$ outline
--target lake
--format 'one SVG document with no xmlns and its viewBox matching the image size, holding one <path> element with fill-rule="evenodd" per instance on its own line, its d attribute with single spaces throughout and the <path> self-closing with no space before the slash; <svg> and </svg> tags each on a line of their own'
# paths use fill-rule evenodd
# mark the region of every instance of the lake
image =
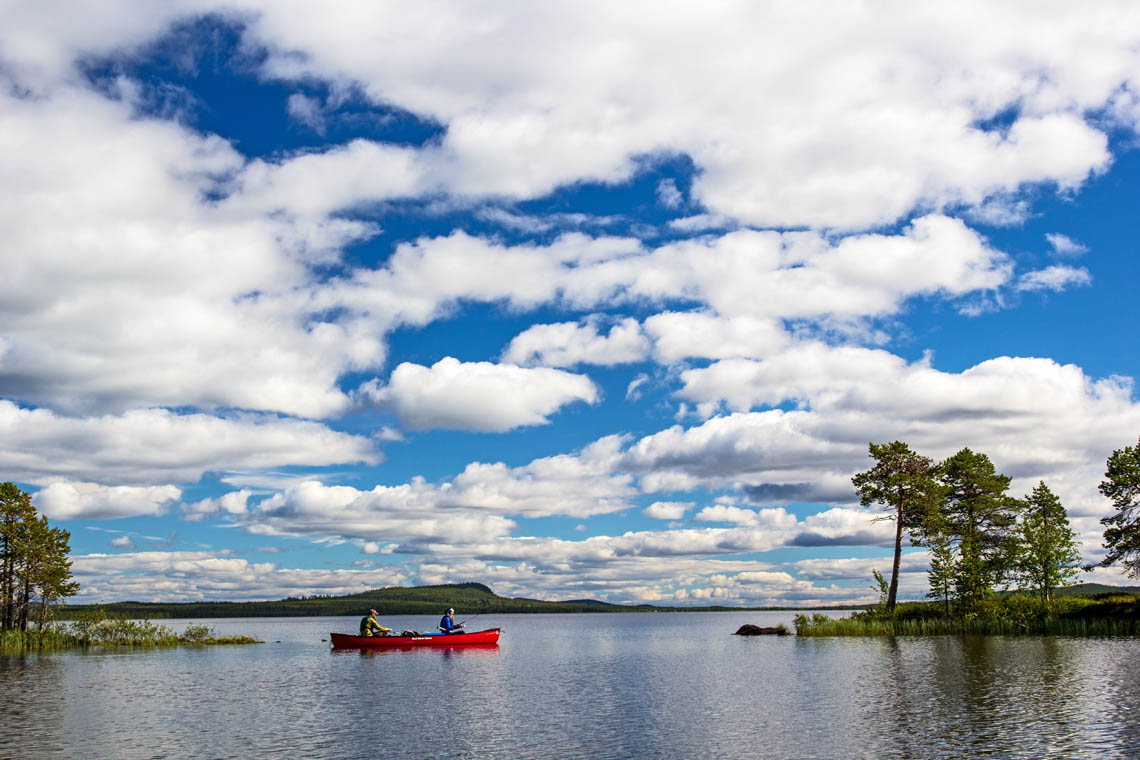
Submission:
<svg viewBox="0 0 1140 760">
<path fill-rule="evenodd" d="M 443 758 L 1137 758 L 1140 750 L 1140 640 L 1007 637 L 863 639 L 731 636 L 741 624 L 791 624 L 792 612 L 482 615 L 469 629 L 504 628 L 498 648 L 382 651 L 333 651 L 323 639 L 331 631 L 355 632 L 359 617 L 198 620 L 225 634 L 251 633 L 267 641 L 263 645 L 30 655 L 0 659 L 0 758 Z M 436 618 L 395 616 L 380 621 L 393 628 L 431 629 Z M 160 621 L 180 632 L 188 621 Z"/>
</svg>

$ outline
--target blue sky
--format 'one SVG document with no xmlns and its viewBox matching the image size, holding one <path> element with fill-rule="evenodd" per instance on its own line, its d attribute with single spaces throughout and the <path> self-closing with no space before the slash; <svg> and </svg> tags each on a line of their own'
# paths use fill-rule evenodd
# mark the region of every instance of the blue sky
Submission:
<svg viewBox="0 0 1140 760">
<path fill-rule="evenodd" d="M 548 5 L 347 3 L 331 11 L 302 3 L 78 3 L 65 19 L 25 2 L 6 6 L 0 39 L 0 214 L 6 275 L 0 290 L 0 475 L 32 491 L 38 508 L 69 530 L 82 601 L 270 598 L 475 579 L 506 595 L 677 604 L 814 604 L 869 600 L 871 570 L 889 567 L 892 528 L 856 503 L 849 477 L 868 466 L 867 443 L 900 439 L 936 459 L 966 446 L 988 453 L 1022 495 L 1043 478 L 1064 500 L 1088 561 L 1102 557 L 1099 520 L 1112 510 L 1096 490 L 1108 455 L 1140 434 L 1135 343 L 1140 111 L 1140 12 L 1131 3 L 998 9 L 983 3 L 866 6 L 725 4 L 713 9 Z M 903 557 L 902 595 L 922 596 L 928 557 L 914 548 Z M 1084 577 L 1113 584 L 1129 580 L 1111 568 Z"/>
</svg>

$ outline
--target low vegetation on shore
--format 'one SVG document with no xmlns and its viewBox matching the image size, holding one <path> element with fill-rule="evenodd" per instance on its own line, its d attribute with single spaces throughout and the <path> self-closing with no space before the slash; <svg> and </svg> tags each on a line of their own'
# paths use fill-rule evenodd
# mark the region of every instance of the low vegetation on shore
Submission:
<svg viewBox="0 0 1140 760">
<path fill-rule="evenodd" d="M 112 617 L 101 611 L 95 611 L 69 624 L 58 624 L 38 630 L 0 630 L 0 654 L 16 654 L 31 651 L 94 647 L 168 647 L 184 645 L 196 646 L 263 643 L 251 636 L 219 636 L 211 626 L 189 623 L 181 634 L 166 626 L 154 624 L 147 620 L 134 620 Z"/>
<path fill-rule="evenodd" d="M 841 618 L 833 618 L 820 613 L 800 614 L 795 617 L 796 634 L 802 636 L 859 636 L 992 635 L 1140 636 L 1140 594 L 1103 593 L 1092 596 L 1058 596 L 1051 605 L 1043 605 L 1038 597 L 1022 594 L 994 597 L 970 615 L 947 614 L 938 602 L 903 602 L 890 613 L 882 606 Z"/>
</svg>

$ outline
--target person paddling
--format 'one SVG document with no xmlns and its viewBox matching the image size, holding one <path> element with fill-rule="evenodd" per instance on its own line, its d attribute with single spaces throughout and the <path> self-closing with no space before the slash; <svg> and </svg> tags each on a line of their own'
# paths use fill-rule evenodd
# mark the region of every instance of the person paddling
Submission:
<svg viewBox="0 0 1140 760">
<path fill-rule="evenodd" d="M 377 620 L 378 614 L 376 610 L 372 609 L 369 614 L 361 619 L 360 628 L 360 636 L 385 636 L 391 633 L 392 629 L 381 626 Z"/>
<path fill-rule="evenodd" d="M 454 623 L 454 608 L 449 608 L 440 621 L 439 628 L 444 634 L 458 633 L 462 633 L 463 623 Z"/>
</svg>

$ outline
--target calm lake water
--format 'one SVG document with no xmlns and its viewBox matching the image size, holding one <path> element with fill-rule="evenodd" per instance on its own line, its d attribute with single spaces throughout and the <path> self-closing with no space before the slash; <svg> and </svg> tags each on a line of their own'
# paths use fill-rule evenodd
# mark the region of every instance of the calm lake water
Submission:
<svg viewBox="0 0 1140 760">
<path fill-rule="evenodd" d="M 257 646 L 79 653 L 0 658 L 0 758 L 540 758 L 1138 758 L 1140 749 L 1140 639 L 1010 638 L 804 639 L 730 636 L 741 623 L 791 624 L 790 612 L 482 616 L 470 628 L 504 627 L 498 648 L 473 650 L 333 651 L 321 639 L 330 631 L 354 632 L 359 618 L 232 619 L 208 621 L 220 633 L 254 633 L 268 642 Z M 437 621 L 422 616 L 383 618 L 389 627 L 429 629 Z M 179 632 L 188 621 L 164 621 Z"/>
</svg>

